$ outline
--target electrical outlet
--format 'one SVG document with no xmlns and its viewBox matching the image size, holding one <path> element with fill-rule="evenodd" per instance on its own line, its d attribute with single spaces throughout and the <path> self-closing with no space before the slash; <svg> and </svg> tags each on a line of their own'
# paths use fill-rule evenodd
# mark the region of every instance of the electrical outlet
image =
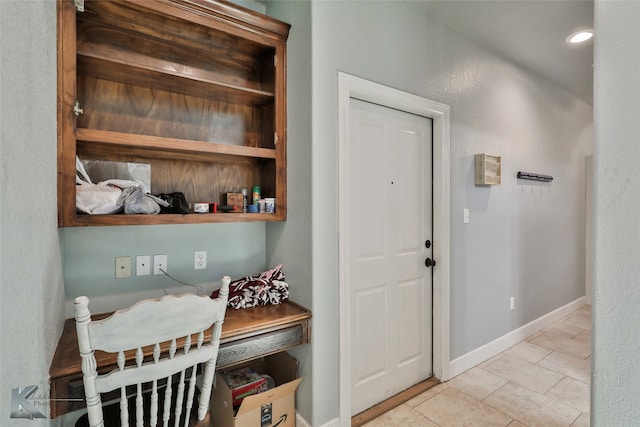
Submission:
<svg viewBox="0 0 640 427">
<path fill-rule="evenodd" d="M 164 274 L 163 271 L 167 273 L 167 255 L 154 255 L 153 272 L 154 275 L 159 275 Z"/>
<path fill-rule="evenodd" d="M 207 252 L 205 251 L 195 251 L 194 254 L 194 269 L 197 270 L 202 269 L 206 269 L 206 260 Z"/>
<path fill-rule="evenodd" d="M 515 306 L 515 297 L 511 297 L 510 300 L 510 310 L 514 310 Z"/>
<path fill-rule="evenodd" d="M 151 263 L 150 256 L 136 256 L 136 276 L 139 276 L 150 275 L 151 269 Z"/>
<path fill-rule="evenodd" d="M 115 276 L 117 279 L 131 277 L 131 257 L 115 257 Z"/>
</svg>

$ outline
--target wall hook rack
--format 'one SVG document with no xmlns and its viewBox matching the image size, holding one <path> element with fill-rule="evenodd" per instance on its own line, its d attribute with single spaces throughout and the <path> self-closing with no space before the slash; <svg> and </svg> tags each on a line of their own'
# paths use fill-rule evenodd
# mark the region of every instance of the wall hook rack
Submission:
<svg viewBox="0 0 640 427">
<path fill-rule="evenodd" d="M 526 172 L 521 171 L 517 171 L 517 178 L 520 179 L 539 181 L 546 182 L 550 182 L 553 180 L 553 176 L 546 175 Z"/>
</svg>

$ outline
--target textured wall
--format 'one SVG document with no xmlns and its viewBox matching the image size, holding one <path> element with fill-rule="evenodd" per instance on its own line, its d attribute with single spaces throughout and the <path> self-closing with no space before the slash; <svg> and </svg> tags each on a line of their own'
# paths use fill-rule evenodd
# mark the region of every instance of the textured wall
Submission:
<svg viewBox="0 0 640 427">
<path fill-rule="evenodd" d="M 413 8 L 410 2 L 316 2 L 312 3 L 313 146 L 312 150 L 313 238 L 314 380 L 314 425 L 320 425 L 338 414 L 338 271 L 337 92 L 338 70 L 451 105 L 451 358 L 460 356 L 584 295 L 584 157 L 592 151 L 592 108 L 555 86 L 507 62 Z M 503 185 L 489 188 L 473 186 L 473 154 L 484 152 L 503 156 Z M 553 184 L 544 186 L 517 183 L 516 172 L 520 170 L 554 175 Z M 470 224 L 462 224 L 463 207 L 470 210 Z M 509 297 L 516 297 L 516 310 L 509 311 Z M 375 189 L 363 189 L 375 197 Z"/>
<path fill-rule="evenodd" d="M 310 18 L 311 6 L 308 1 L 276 1 L 267 3 L 267 14 L 292 24 L 287 45 L 288 56 L 287 73 L 287 104 L 288 110 L 287 139 L 288 180 L 287 178 L 288 221 L 281 223 L 267 223 L 267 256 L 268 264 L 285 263 L 292 300 L 312 309 L 311 250 L 312 241 L 310 225 L 312 221 L 311 168 L 311 79 Z M 309 422 L 312 418 L 313 407 L 312 389 L 315 385 L 311 345 L 289 351 L 300 363 L 300 374 L 304 379 L 297 391 L 297 411 Z M 312 336 L 314 340 L 316 331 L 314 326 Z"/>
<path fill-rule="evenodd" d="M 596 27 L 594 100 L 595 164 L 594 184 L 595 188 L 594 279 L 593 305 L 594 309 L 592 393 L 592 426 L 637 426 L 640 419 L 640 362 L 638 356 L 640 352 L 640 340 L 638 336 L 640 321 L 640 265 L 638 261 L 640 254 L 640 175 L 638 171 L 640 123 L 638 119 L 640 92 L 640 38 L 637 33 L 640 14 L 640 1 L 613 2 L 596 1 L 595 16 Z"/>
<path fill-rule="evenodd" d="M 39 386 L 35 396 L 48 396 L 48 368 L 62 328 L 63 292 L 61 260 L 57 228 L 56 181 L 56 35 L 55 1 L 0 1 L 0 8 L 0 286 L 0 426 L 48 426 L 48 421 L 40 419 L 30 420 L 10 419 L 11 389 L 34 385 Z M 46 400 L 41 407 L 44 414 L 49 414 Z"/>
<path fill-rule="evenodd" d="M 202 284 L 217 282 L 225 275 L 236 277 L 259 273 L 265 267 L 265 223 L 240 223 L 235 224 L 202 224 L 110 227 L 78 227 L 61 229 L 61 239 L 64 255 L 65 293 L 68 301 L 79 295 L 94 297 L 145 291 L 162 295 L 161 289 L 179 285 L 167 276 L 154 275 L 135 277 L 135 255 L 148 255 L 167 254 L 167 272 L 180 281 L 192 284 Z M 115 257 L 131 257 L 131 278 L 115 279 Z M 193 270 L 194 250 L 207 250 L 207 269 Z"/>
</svg>

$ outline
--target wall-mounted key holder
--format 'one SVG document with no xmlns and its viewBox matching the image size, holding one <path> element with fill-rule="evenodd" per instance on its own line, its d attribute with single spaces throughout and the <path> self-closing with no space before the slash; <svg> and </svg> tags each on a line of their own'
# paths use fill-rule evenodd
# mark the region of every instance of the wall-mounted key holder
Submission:
<svg viewBox="0 0 640 427">
<path fill-rule="evenodd" d="M 546 175 L 534 173 L 518 171 L 517 174 L 517 178 L 520 179 L 537 181 L 546 182 L 550 182 L 553 180 L 553 176 Z"/>
</svg>

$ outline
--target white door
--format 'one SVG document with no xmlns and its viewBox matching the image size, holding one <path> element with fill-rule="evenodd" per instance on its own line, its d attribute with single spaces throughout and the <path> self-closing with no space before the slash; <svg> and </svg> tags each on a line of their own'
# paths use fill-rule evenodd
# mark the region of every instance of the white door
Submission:
<svg viewBox="0 0 640 427">
<path fill-rule="evenodd" d="M 431 376 L 432 372 L 432 269 L 425 266 L 425 258 L 431 258 L 432 220 L 432 124 L 431 119 L 357 100 L 352 98 L 350 104 L 346 161 L 349 175 L 347 193 L 347 243 L 351 349 L 351 414 L 355 415 Z"/>
</svg>

